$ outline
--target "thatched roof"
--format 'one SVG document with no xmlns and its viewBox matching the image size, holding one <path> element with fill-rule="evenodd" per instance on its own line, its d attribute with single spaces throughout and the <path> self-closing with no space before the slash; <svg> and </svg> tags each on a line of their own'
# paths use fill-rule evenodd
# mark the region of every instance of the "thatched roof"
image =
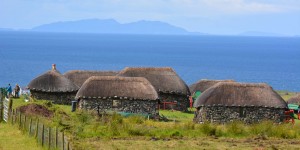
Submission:
<svg viewBox="0 0 300 150">
<path fill-rule="evenodd" d="M 153 85 L 157 92 L 170 93 L 186 95 L 190 95 L 190 93 L 188 87 L 184 81 L 179 77 L 173 69 L 169 67 L 159 68 L 133 68 L 127 67 L 119 73 L 118 76 L 137 77 L 144 77 Z"/>
<path fill-rule="evenodd" d="M 198 97 L 193 107 L 197 107 L 205 105 L 205 106 L 210 105 L 215 105 L 240 106 L 254 106 L 273 107 L 286 108 L 287 106 L 286 102 L 268 85 L 263 83 L 257 84 L 251 84 L 232 82 L 221 82 L 204 91 L 201 96 Z"/>
<path fill-rule="evenodd" d="M 192 94 L 197 91 L 200 91 L 202 93 L 207 89 L 220 82 L 236 82 L 233 80 L 211 80 L 204 79 L 200 80 L 193 84 L 189 86 L 190 91 Z"/>
<path fill-rule="evenodd" d="M 50 70 L 32 80 L 28 85 L 28 89 L 36 91 L 53 92 L 73 92 L 78 90 L 80 88 L 73 83 L 73 82 L 66 78 L 61 74 L 56 69 L 55 65 L 53 65 L 52 70 Z"/>
<path fill-rule="evenodd" d="M 287 102 L 289 104 L 299 104 L 300 106 L 300 94 L 298 94 L 290 98 Z"/>
<path fill-rule="evenodd" d="M 154 88 L 148 80 L 144 78 L 138 77 L 127 77 L 107 76 L 94 76 L 86 80 L 77 93 L 76 98 L 94 98 L 105 99 L 111 97 L 113 97 L 117 99 L 126 99 L 126 98 L 130 99 L 151 100 L 157 100 L 158 98 L 157 92 L 156 92 Z"/>
<path fill-rule="evenodd" d="M 119 73 L 118 72 L 110 71 L 98 71 L 82 70 L 73 70 L 69 71 L 65 73 L 64 72 L 64 76 L 71 80 L 74 83 L 78 86 L 81 87 L 84 82 L 90 77 L 95 76 L 115 76 Z"/>
</svg>

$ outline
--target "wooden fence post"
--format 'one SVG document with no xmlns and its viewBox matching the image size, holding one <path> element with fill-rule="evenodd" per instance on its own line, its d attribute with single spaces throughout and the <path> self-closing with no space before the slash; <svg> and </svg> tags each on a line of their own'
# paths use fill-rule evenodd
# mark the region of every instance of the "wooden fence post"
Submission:
<svg viewBox="0 0 300 150">
<path fill-rule="evenodd" d="M 44 146 L 44 124 L 42 124 L 42 146 Z"/>
<path fill-rule="evenodd" d="M 13 102 L 12 98 L 9 98 L 8 111 L 8 116 L 10 112 L 11 112 L 13 104 Z"/>
<path fill-rule="evenodd" d="M 56 126 L 55 130 L 56 128 L 55 133 L 55 148 L 59 147 L 58 146 L 58 130 Z"/>
<path fill-rule="evenodd" d="M 51 127 L 49 127 L 48 130 L 48 147 L 50 150 L 51 144 Z"/>
<path fill-rule="evenodd" d="M 31 135 L 32 125 L 32 118 L 30 118 L 29 131 L 29 137 Z"/>
<path fill-rule="evenodd" d="M 19 129 L 21 129 L 21 118 L 22 120 L 21 116 L 21 112 L 19 110 Z"/>
<path fill-rule="evenodd" d="M 13 123 L 14 121 L 14 125 L 17 121 L 17 117 L 18 111 L 16 108 L 15 112 L 15 116 L 14 119 Z"/>
<path fill-rule="evenodd" d="M 38 129 L 39 125 L 38 127 L 39 123 L 39 119 L 37 119 L 36 126 L 35 138 L 39 137 L 38 136 L 39 128 Z"/>
<path fill-rule="evenodd" d="M 64 150 L 65 145 L 64 136 L 64 132 L 62 132 L 62 146 L 63 150 Z"/>
<path fill-rule="evenodd" d="M 23 130 L 27 131 L 26 130 L 26 122 L 27 118 L 25 114 L 24 117 Z"/>
<path fill-rule="evenodd" d="M 12 109 L 12 112 L 10 116 L 11 122 L 12 126 L 13 125 L 14 117 L 14 109 Z"/>
</svg>

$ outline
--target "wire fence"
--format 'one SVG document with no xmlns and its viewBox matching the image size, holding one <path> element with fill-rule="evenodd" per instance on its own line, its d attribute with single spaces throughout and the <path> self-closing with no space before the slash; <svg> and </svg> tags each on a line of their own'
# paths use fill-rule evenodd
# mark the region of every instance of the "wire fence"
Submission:
<svg viewBox="0 0 300 150">
<path fill-rule="evenodd" d="M 72 150 L 72 147 L 67 136 L 63 132 L 59 131 L 57 127 L 50 127 L 41 122 L 38 118 L 32 118 L 27 116 L 22 113 L 17 109 L 16 110 L 12 110 L 8 118 L 9 123 L 13 125 L 18 125 L 19 129 L 23 131 L 28 134 L 28 135 L 36 138 L 38 143 L 42 145 L 44 147 L 50 149 L 68 150 Z"/>
</svg>

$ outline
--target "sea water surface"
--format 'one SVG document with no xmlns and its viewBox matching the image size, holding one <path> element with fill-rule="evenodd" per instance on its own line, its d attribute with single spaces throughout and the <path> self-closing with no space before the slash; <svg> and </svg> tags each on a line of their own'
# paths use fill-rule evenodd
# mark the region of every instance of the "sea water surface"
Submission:
<svg viewBox="0 0 300 150">
<path fill-rule="evenodd" d="M 45 72 L 51 69 L 51 64 L 57 64 L 57 69 L 62 73 L 71 70 L 112 70 L 116 71 L 121 70 L 125 67 L 172 67 L 183 80 L 189 85 L 201 79 L 232 79 L 241 82 L 253 82 L 258 83 L 263 82 L 269 84 L 276 90 L 300 91 L 300 37 L 250 37 L 228 36 L 199 36 L 177 35 L 128 35 L 106 34 L 52 33 L 26 32 L 0 32 L 0 87 L 7 86 L 8 83 L 14 84 L 18 83 L 25 87 L 32 79 Z"/>
</svg>

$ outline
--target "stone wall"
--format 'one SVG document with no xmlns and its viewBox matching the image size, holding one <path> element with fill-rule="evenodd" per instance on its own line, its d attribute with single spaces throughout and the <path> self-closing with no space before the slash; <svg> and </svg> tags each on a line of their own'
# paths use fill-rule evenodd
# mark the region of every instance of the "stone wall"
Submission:
<svg viewBox="0 0 300 150">
<path fill-rule="evenodd" d="M 208 122 L 219 123 L 223 123 L 230 122 L 234 120 L 237 120 L 242 121 L 246 123 L 250 123 L 259 122 L 263 120 L 271 120 L 275 122 L 279 122 L 283 119 L 282 117 L 284 113 L 285 109 L 283 108 L 266 107 L 254 106 L 203 106 L 198 108 L 197 108 L 196 112 L 195 110 L 194 122 L 199 123 Z"/>
<path fill-rule="evenodd" d="M 31 90 L 30 92 L 32 97 L 37 100 L 47 100 L 51 101 L 56 104 L 58 104 L 71 105 L 71 101 L 75 99 L 76 93 L 77 92 L 47 92 L 33 91 Z"/>
<path fill-rule="evenodd" d="M 164 107 L 164 102 L 171 102 L 176 104 L 165 104 L 165 108 L 168 109 L 172 109 L 182 111 L 187 111 L 187 109 L 189 106 L 189 100 L 187 96 L 185 95 L 170 94 L 164 93 L 159 93 L 160 105 L 160 109 L 163 109 Z"/>
<path fill-rule="evenodd" d="M 118 112 L 137 113 L 140 114 L 149 114 L 154 115 L 158 114 L 158 101 L 154 100 L 139 100 L 119 99 L 95 99 L 91 98 L 89 99 L 83 99 L 79 100 L 79 109 L 84 109 L 95 110 L 99 112 L 115 111 Z"/>
</svg>

